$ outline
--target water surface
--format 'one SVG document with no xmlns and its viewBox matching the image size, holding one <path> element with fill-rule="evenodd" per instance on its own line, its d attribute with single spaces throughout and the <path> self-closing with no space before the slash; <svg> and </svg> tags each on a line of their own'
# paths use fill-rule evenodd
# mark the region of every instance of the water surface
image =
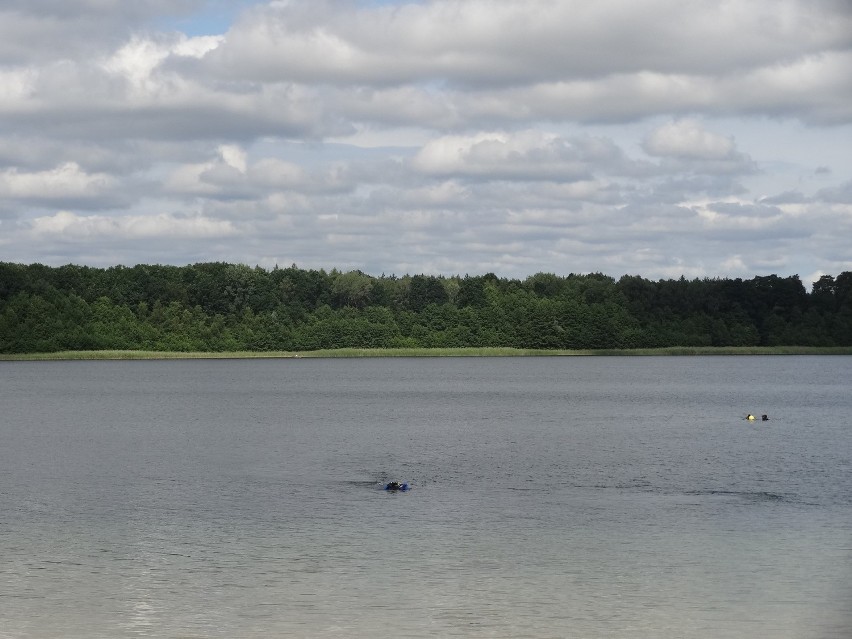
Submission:
<svg viewBox="0 0 852 639">
<path fill-rule="evenodd" d="M 157 637 L 398 637 L 849 638 L 852 603 L 852 406 L 850 357 L 735 357 L 133 361 L 127 362 L 0 362 L 0 637 L 13 639 Z M 386 494 L 380 486 L 390 479 L 408 480 L 415 488 L 407 494 Z M 745 413 L 769 414 L 770 422 L 745 423 Z"/>
</svg>

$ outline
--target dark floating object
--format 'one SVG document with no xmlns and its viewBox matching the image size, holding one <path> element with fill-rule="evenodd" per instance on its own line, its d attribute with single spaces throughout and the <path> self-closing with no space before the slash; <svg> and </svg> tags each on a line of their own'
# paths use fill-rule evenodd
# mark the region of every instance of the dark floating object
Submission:
<svg viewBox="0 0 852 639">
<path fill-rule="evenodd" d="M 748 413 L 745 419 L 748 421 L 755 421 L 756 417 L 752 414 Z M 769 421 L 769 418 L 767 414 L 763 414 L 761 417 L 761 421 Z"/>
<path fill-rule="evenodd" d="M 392 481 L 385 485 L 384 490 L 394 492 L 404 492 L 410 489 L 408 482 L 402 482 Z"/>
</svg>

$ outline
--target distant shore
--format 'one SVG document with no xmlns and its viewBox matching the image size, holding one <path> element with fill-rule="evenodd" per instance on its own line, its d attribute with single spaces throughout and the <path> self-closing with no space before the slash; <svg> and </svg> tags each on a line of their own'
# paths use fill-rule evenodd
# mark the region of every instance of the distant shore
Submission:
<svg viewBox="0 0 852 639">
<path fill-rule="evenodd" d="M 703 356 L 736 355 L 852 355 L 852 347 L 822 347 L 776 346 L 772 347 L 678 347 L 627 349 L 578 350 L 542 350 L 507 348 L 423 348 L 331 349 L 296 352 L 287 351 L 195 352 L 115 350 L 91 351 L 64 351 L 48 353 L 30 353 L 0 354 L 0 361 L 89 360 L 150 360 L 173 359 L 243 359 L 304 358 L 427 357 L 515 357 L 519 356 L 546 357 L 571 356 Z"/>
</svg>

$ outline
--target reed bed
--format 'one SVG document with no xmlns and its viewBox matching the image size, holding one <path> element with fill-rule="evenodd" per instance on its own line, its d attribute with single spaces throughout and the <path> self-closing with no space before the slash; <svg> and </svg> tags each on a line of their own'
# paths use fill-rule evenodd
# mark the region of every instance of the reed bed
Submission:
<svg viewBox="0 0 852 639">
<path fill-rule="evenodd" d="M 627 349 L 576 350 L 543 350 L 487 347 L 479 348 L 393 348 L 360 349 L 356 348 L 330 349 L 298 352 L 284 351 L 194 352 L 115 350 L 91 351 L 66 351 L 47 353 L 0 354 L 0 360 L 9 361 L 76 360 L 151 360 L 174 359 L 253 359 L 276 358 L 344 358 L 383 357 L 490 357 L 547 356 L 659 356 L 744 355 L 852 355 L 852 347 L 818 347 L 784 346 L 754 347 L 678 347 Z"/>
</svg>

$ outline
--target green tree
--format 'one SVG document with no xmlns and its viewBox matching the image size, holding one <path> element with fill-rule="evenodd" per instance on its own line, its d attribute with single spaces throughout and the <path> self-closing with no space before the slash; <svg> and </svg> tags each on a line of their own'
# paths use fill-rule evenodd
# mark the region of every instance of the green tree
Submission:
<svg viewBox="0 0 852 639">
<path fill-rule="evenodd" d="M 374 287 L 372 278 L 357 270 L 346 273 L 337 274 L 332 277 L 331 290 L 332 307 L 339 309 L 348 306 L 359 309 L 363 309 L 371 303 Z"/>
<path fill-rule="evenodd" d="M 419 312 L 426 308 L 429 304 L 442 304 L 448 302 L 449 297 L 440 279 L 434 276 L 415 275 L 409 279 L 408 294 L 408 307 L 415 312 Z"/>
</svg>

